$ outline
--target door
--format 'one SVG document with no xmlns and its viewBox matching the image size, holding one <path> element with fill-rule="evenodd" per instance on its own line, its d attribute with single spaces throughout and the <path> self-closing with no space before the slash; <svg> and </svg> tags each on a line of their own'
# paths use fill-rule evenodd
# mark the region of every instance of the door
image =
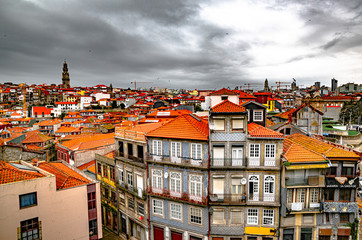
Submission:
<svg viewBox="0 0 362 240">
<path fill-rule="evenodd" d="M 249 177 L 249 200 L 252 201 L 259 201 L 259 177 L 255 175 Z"/>
<path fill-rule="evenodd" d="M 232 148 L 232 166 L 242 166 L 243 153 L 243 149 L 241 148 Z"/>
<path fill-rule="evenodd" d="M 143 177 L 137 174 L 136 176 L 137 182 L 138 196 L 142 198 L 143 196 L 143 188 L 144 190 L 143 181 Z"/>
<path fill-rule="evenodd" d="M 171 235 L 171 240 L 182 240 L 182 234 L 177 232 L 173 232 L 172 230 Z"/>
<path fill-rule="evenodd" d="M 154 239 L 157 240 L 164 240 L 164 229 L 156 227 L 154 227 Z"/>
</svg>

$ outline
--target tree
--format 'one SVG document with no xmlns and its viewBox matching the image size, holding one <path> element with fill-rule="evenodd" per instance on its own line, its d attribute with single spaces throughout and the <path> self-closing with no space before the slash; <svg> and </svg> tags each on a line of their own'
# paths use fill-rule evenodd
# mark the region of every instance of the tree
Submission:
<svg viewBox="0 0 362 240">
<path fill-rule="evenodd" d="M 350 223 L 347 223 L 346 225 L 351 228 L 351 239 L 353 240 L 357 240 L 359 222 L 358 218 L 356 218 L 355 217 L 354 222 Z"/>
<path fill-rule="evenodd" d="M 349 123 L 350 120 L 351 124 L 357 124 L 358 122 L 358 117 L 361 116 L 362 116 L 362 99 L 360 99 L 360 100 L 356 102 L 356 101 L 345 102 L 342 109 L 341 108 L 340 117 L 340 121 L 345 123 L 345 124 Z"/>
<path fill-rule="evenodd" d="M 117 108 L 117 102 L 116 101 L 112 101 L 112 106 L 111 104 L 112 108 Z"/>
</svg>

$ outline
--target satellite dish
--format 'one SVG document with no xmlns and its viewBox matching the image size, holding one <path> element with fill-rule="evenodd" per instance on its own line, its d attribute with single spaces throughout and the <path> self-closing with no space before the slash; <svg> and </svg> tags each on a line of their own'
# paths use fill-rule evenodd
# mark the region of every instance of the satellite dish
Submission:
<svg viewBox="0 0 362 240">
<path fill-rule="evenodd" d="M 241 184 L 244 185 L 248 182 L 247 181 L 246 178 L 242 178 L 241 180 Z"/>
<path fill-rule="evenodd" d="M 168 172 L 165 172 L 164 177 L 166 180 L 168 177 Z"/>
</svg>

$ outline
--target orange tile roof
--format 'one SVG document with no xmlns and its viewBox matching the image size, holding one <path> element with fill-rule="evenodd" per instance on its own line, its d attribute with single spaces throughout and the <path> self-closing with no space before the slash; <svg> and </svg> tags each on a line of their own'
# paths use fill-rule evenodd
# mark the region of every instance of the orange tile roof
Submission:
<svg viewBox="0 0 362 240">
<path fill-rule="evenodd" d="M 108 134 L 92 134 L 83 135 L 83 134 L 76 138 L 66 142 L 62 143 L 61 145 L 69 149 L 74 151 L 79 150 L 84 150 L 88 149 L 97 148 L 113 144 L 115 143 L 114 134 L 115 133 L 112 133 Z"/>
<path fill-rule="evenodd" d="M 225 88 L 221 88 L 223 89 L 220 89 L 209 94 L 212 95 L 239 95 L 239 93 L 233 91 Z"/>
<path fill-rule="evenodd" d="M 323 154 L 325 157 L 330 158 L 351 158 L 351 160 L 357 160 L 359 159 L 359 155 L 352 151 L 348 151 L 348 150 L 342 148 L 342 146 L 339 147 L 338 145 L 332 145 L 317 139 L 303 135 L 303 134 L 298 133 L 289 136 L 286 138 L 293 142 L 298 144 L 310 150 L 319 154 Z"/>
<path fill-rule="evenodd" d="M 92 182 L 68 166 L 61 162 L 41 162 L 38 167 L 56 176 L 56 186 L 57 190 L 59 190 L 73 187 L 88 184 Z"/>
<path fill-rule="evenodd" d="M 79 170 L 83 171 L 94 165 L 95 165 L 95 160 L 93 160 L 89 162 L 84 164 L 77 167 Z"/>
<path fill-rule="evenodd" d="M 43 177 L 46 176 L 38 172 L 34 171 L 21 170 L 13 166 L 8 162 L 2 161 L 0 161 L 0 184 L 4 184 L 21 181 Z"/>
<path fill-rule="evenodd" d="M 26 137 L 22 142 L 22 144 L 36 143 L 40 143 L 48 141 L 52 139 L 54 139 L 43 134 L 36 130 L 34 131 L 28 132 L 26 133 Z"/>
<path fill-rule="evenodd" d="M 53 120 L 45 120 L 39 123 L 39 126 L 53 126 L 53 125 L 61 123 L 61 120 L 55 119 Z"/>
<path fill-rule="evenodd" d="M 75 132 L 80 132 L 81 130 L 81 129 L 76 127 L 70 126 L 62 126 L 54 133 L 60 133 Z"/>
<path fill-rule="evenodd" d="M 266 121 L 266 126 L 269 127 L 275 125 L 275 123 L 267 118 Z"/>
<path fill-rule="evenodd" d="M 178 117 L 173 120 L 166 123 L 162 126 L 150 132 L 145 136 L 149 137 L 172 138 L 181 139 L 185 139 L 204 140 L 204 141 L 208 140 L 209 131 L 208 122 L 195 116 L 191 114 L 186 115 L 182 115 Z"/>
<path fill-rule="evenodd" d="M 248 124 L 248 133 L 250 137 L 265 138 L 283 138 L 284 136 L 284 135 L 280 133 L 267 128 L 260 125 L 256 123 L 253 122 Z"/>
<path fill-rule="evenodd" d="M 282 118 L 287 120 L 289 119 L 289 115 L 293 113 L 296 109 L 288 109 L 290 110 L 280 113 L 279 113 L 273 116 L 276 117 Z"/>
<path fill-rule="evenodd" d="M 159 122 L 155 123 L 151 123 L 141 124 L 125 128 L 126 130 L 130 130 L 132 131 L 145 133 L 145 134 L 156 129 L 165 124 L 165 122 Z"/>
<path fill-rule="evenodd" d="M 115 151 L 111 151 L 113 152 L 110 152 L 104 155 L 106 157 L 113 159 L 115 159 Z"/>
<path fill-rule="evenodd" d="M 240 106 L 234 103 L 229 101 L 230 100 L 226 100 L 214 106 L 211 110 L 212 112 L 223 113 L 240 112 L 246 112 L 245 107 Z"/>
<path fill-rule="evenodd" d="M 312 150 L 291 140 L 288 137 L 284 140 L 283 145 L 283 157 L 289 162 L 319 162 L 328 160 L 323 156 L 323 155 Z"/>
</svg>

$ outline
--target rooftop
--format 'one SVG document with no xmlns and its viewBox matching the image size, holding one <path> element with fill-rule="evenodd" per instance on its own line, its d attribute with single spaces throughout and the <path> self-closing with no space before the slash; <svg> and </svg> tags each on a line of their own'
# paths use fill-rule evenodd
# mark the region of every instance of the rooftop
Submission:
<svg viewBox="0 0 362 240">
<path fill-rule="evenodd" d="M 46 176 L 40 173 L 36 170 L 36 169 L 20 163 L 11 163 L 3 161 L 0 161 L 0 184 L 5 184 L 22 181 L 34 179 L 42 177 Z"/>
<path fill-rule="evenodd" d="M 280 133 L 267 128 L 260 125 L 256 123 L 253 122 L 248 124 L 248 133 L 250 137 L 263 138 L 280 138 L 280 139 L 284 138 L 284 135 Z"/>
</svg>

